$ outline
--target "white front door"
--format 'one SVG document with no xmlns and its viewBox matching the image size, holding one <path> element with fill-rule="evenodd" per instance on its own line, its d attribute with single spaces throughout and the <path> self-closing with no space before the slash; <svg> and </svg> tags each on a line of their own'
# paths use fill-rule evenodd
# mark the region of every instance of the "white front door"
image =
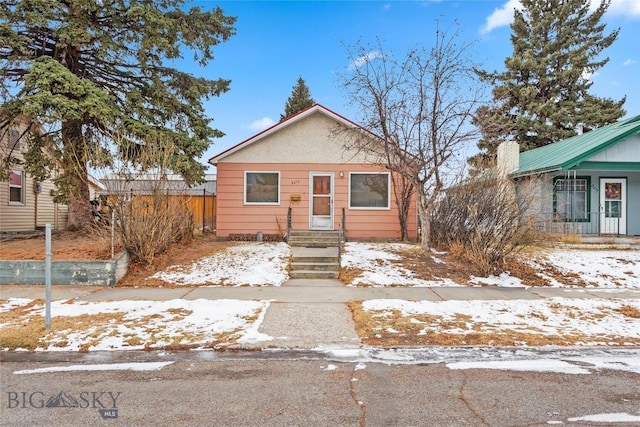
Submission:
<svg viewBox="0 0 640 427">
<path fill-rule="evenodd" d="M 333 174 L 329 173 L 310 173 L 310 229 L 315 230 L 333 230 Z"/>
<path fill-rule="evenodd" d="M 626 178 L 601 178 L 600 183 L 600 233 L 605 234 L 626 234 Z"/>
</svg>

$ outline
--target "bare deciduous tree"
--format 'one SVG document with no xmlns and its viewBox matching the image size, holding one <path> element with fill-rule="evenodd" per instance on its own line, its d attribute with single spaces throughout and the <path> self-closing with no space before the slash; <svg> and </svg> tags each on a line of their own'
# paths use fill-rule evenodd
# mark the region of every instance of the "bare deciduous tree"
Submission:
<svg viewBox="0 0 640 427">
<path fill-rule="evenodd" d="M 410 50 L 404 57 L 398 59 L 384 50 L 380 41 L 372 48 L 360 44 L 346 48 L 351 61 L 350 69 L 340 76 L 342 85 L 346 89 L 351 104 L 359 108 L 361 116 L 359 120 L 363 127 L 381 137 L 384 142 L 383 148 L 371 143 L 371 138 L 354 138 L 353 143 L 357 148 L 379 154 L 388 168 L 401 177 L 400 196 L 405 198 L 404 204 L 397 204 L 401 208 L 408 204 L 411 194 L 407 189 L 412 188 L 416 190 L 417 208 L 422 228 L 422 247 L 430 247 L 430 213 L 433 209 L 439 194 L 450 181 L 451 173 L 460 174 L 459 166 L 452 166 L 452 162 L 467 143 L 475 137 L 476 131 L 469 122 L 481 99 L 481 86 L 477 81 L 471 54 L 472 42 L 460 42 L 460 30 L 442 31 L 436 21 L 435 45 L 430 48 L 421 47 Z"/>
<path fill-rule="evenodd" d="M 440 246 L 448 248 L 451 252 L 477 266 L 486 274 L 493 274 L 503 271 L 508 257 L 515 254 L 527 244 L 534 234 L 530 224 L 536 220 L 530 212 L 528 217 L 524 216 L 538 201 L 535 190 L 539 188 L 539 182 L 534 179 L 524 180 L 518 187 L 517 196 L 515 184 L 508 178 L 500 177 L 494 173 L 486 173 L 448 189 L 432 213 L 431 222 L 433 226 L 432 240 Z"/>
</svg>

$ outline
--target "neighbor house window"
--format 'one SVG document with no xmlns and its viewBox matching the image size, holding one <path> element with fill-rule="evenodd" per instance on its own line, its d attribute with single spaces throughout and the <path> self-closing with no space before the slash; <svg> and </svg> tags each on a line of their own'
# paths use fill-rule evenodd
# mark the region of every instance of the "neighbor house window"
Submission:
<svg viewBox="0 0 640 427">
<path fill-rule="evenodd" d="M 589 222 L 589 189 L 590 187 L 589 178 L 581 178 L 554 178 L 554 217 L 556 221 L 565 222 Z"/>
<path fill-rule="evenodd" d="M 280 183 L 280 172 L 245 172 L 245 179 L 244 204 L 279 204 L 280 200 L 280 193 L 279 189 Z"/>
<path fill-rule="evenodd" d="M 23 171 L 17 170 L 12 170 L 10 174 L 9 183 L 9 202 L 20 203 L 24 203 L 24 176 Z"/>
<path fill-rule="evenodd" d="M 350 173 L 349 196 L 349 207 L 357 209 L 390 209 L 390 173 Z"/>
</svg>

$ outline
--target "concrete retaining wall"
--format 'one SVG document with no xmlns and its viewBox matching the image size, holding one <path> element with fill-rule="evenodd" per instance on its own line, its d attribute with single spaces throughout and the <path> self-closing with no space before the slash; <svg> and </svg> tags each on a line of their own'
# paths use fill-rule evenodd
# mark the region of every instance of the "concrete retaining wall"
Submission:
<svg viewBox="0 0 640 427">
<path fill-rule="evenodd" d="M 103 286 L 114 286 L 126 274 L 130 260 L 128 253 L 124 251 L 116 255 L 115 259 L 104 261 L 60 261 L 52 260 L 51 267 L 51 285 L 80 285 Z M 0 265 L 0 284 L 45 284 L 45 261 L 29 260 L 1 260 Z"/>
</svg>

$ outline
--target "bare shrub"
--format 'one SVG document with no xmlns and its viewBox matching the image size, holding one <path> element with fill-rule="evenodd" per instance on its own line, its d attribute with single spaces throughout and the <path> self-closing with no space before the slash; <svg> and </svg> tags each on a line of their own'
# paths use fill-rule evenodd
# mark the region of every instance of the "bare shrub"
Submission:
<svg viewBox="0 0 640 427">
<path fill-rule="evenodd" d="M 532 201 L 520 191 L 518 197 L 513 183 L 493 176 L 476 178 L 448 189 L 434 210 L 431 219 L 432 223 L 431 236 L 432 241 L 439 246 L 454 251 L 456 255 L 467 260 L 477 266 L 486 274 L 492 273 L 504 266 L 506 257 L 516 252 L 529 241 L 531 230 L 527 221 L 522 221 L 523 215 Z"/>
<path fill-rule="evenodd" d="M 151 265 L 155 256 L 168 250 L 175 242 L 189 242 L 193 238 L 194 222 L 193 214 L 189 206 L 190 198 L 184 186 L 179 186 L 170 167 L 171 161 L 175 154 L 175 148 L 172 144 L 160 141 L 153 145 L 135 146 L 118 154 L 120 162 L 112 164 L 112 172 L 101 180 L 107 186 L 105 193 L 108 205 L 113 212 L 115 231 L 118 240 L 131 257 L 132 261 L 145 265 Z"/>
<path fill-rule="evenodd" d="M 193 237 L 193 216 L 183 197 L 178 198 L 158 191 L 148 195 L 132 195 L 130 200 L 118 203 L 115 208 L 116 229 L 124 247 L 129 253 L 134 261 L 148 265 L 152 263 L 154 256 L 169 249 L 173 243 L 189 240 Z"/>
</svg>

